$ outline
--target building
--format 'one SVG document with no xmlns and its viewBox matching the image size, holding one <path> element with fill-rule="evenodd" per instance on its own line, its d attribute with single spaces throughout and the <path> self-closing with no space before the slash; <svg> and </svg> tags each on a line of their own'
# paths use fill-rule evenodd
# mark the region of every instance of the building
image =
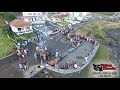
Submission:
<svg viewBox="0 0 120 90">
<path fill-rule="evenodd" d="M 34 22 L 42 20 L 49 20 L 49 19 L 46 14 L 45 12 L 22 12 L 23 16 L 22 15 L 21 19 L 27 22 L 33 23 Z"/>
<path fill-rule="evenodd" d="M 64 20 L 64 17 L 66 17 L 70 15 L 68 12 L 61 12 L 54 14 L 52 17 L 52 21 L 56 22 L 60 22 Z"/>
<path fill-rule="evenodd" d="M 89 15 L 90 15 L 90 12 L 69 12 L 69 13 L 71 16 L 80 20 L 84 20 L 82 19 L 84 18 Z"/>
<path fill-rule="evenodd" d="M 32 25 L 31 23 L 23 21 L 24 20 L 17 19 L 15 19 L 9 23 L 10 27 L 11 27 L 12 31 L 18 35 L 22 34 L 29 33 L 33 32 Z"/>
</svg>

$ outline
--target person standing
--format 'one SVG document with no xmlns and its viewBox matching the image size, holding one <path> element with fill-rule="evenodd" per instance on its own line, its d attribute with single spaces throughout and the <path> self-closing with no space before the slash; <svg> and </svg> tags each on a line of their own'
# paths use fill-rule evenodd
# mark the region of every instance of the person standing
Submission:
<svg viewBox="0 0 120 90">
<path fill-rule="evenodd" d="M 45 45 L 45 51 L 47 51 L 47 47 Z"/>
<path fill-rule="evenodd" d="M 25 63 L 23 65 L 25 70 L 28 69 L 28 65 L 27 62 L 23 62 Z"/>
<path fill-rule="evenodd" d="M 44 53 L 43 56 L 44 61 L 46 61 L 46 53 Z"/>
<path fill-rule="evenodd" d="M 56 50 L 56 57 L 57 61 L 59 57 L 59 53 L 57 49 Z"/>
<path fill-rule="evenodd" d="M 74 63 L 74 68 L 77 69 L 78 68 L 77 63 Z"/>
<path fill-rule="evenodd" d="M 27 45 L 27 41 L 25 41 L 26 46 Z"/>
<path fill-rule="evenodd" d="M 24 58 L 24 52 L 23 48 L 21 52 L 22 58 Z"/>
<path fill-rule="evenodd" d="M 57 61 L 55 62 L 55 66 L 58 70 L 59 66 L 57 65 L 60 63 Z"/>
<path fill-rule="evenodd" d="M 18 59 L 20 56 L 21 58 L 21 54 L 20 50 L 17 50 Z"/>
<path fill-rule="evenodd" d="M 51 59 L 54 59 L 54 53 L 51 53 Z"/>
<path fill-rule="evenodd" d="M 20 64 L 23 64 L 25 62 L 20 58 L 19 57 Z"/>
<path fill-rule="evenodd" d="M 27 54 L 28 56 L 29 51 L 28 47 L 27 49 L 26 47 Z"/>
<path fill-rule="evenodd" d="M 59 53 L 59 60 L 62 60 L 62 54 L 60 50 Z"/>
<path fill-rule="evenodd" d="M 86 56 L 85 59 L 86 63 L 88 59 L 88 56 Z"/>
<path fill-rule="evenodd" d="M 27 51 L 28 50 L 24 49 L 24 54 L 26 58 L 27 56 Z"/>
<path fill-rule="evenodd" d="M 24 71 L 24 68 L 22 64 L 19 64 L 19 68 L 23 71 Z"/>
<path fill-rule="evenodd" d="M 37 53 L 34 53 L 34 57 L 37 63 Z"/>
<path fill-rule="evenodd" d="M 39 48 L 37 45 L 36 50 L 38 53 L 38 48 Z"/>
</svg>

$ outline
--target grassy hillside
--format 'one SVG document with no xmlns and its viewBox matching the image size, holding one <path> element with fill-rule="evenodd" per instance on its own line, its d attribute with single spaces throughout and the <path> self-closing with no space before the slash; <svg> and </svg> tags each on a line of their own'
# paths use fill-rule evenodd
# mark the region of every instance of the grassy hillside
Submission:
<svg viewBox="0 0 120 90">
<path fill-rule="evenodd" d="M 105 38 L 105 33 L 103 31 L 104 29 L 108 29 L 112 28 L 110 29 L 118 28 L 120 27 L 120 23 L 116 22 L 102 21 L 94 21 L 91 23 L 86 25 L 82 28 L 80 28 L 74 33 L 81 35 L 86 35 L 90 30 L 92 34 L 93 33 L 97 38 L 101 39 L 101 40 Z M 94 77 L 92 73 L 93 68 L 92 65 L 92 64 L 103 63 L 110 63 L 109 56 L 109 52 L 108 48 L 101 43 L 100 42 L 100 47 L 97 52 L 91 63 L 82 71 L 81 70 L 80 77 L 81 78 L 87 78 Z"/>
<path fill-rule="evenodd" d="M 97 16 L 111 16 L 116 12 L 93 12 L 91 13 Z"/>
<path fill-rule="evenodd" d="M 13 43 L 13 41 L 9 40 L 5 32 L 6 28 L 5 29 L 6 23 L 5 25 L 5 20 L 10 21 L 15 18 L 15 16 L 9 13 L 4 12 L 0 12 L 0 58 L 9 54 L 13 52 L 14 50 L 15 52 L 15 47 Z"/>
<path fill-rule="evenodd" d="M 105 29 L 110 29 L 111 28 L 112 29 L 120 27 L 120 23 L 118 22 L 114 22 L 106 21 L 96 20 L 98 21 L 93 21 L 93 22 L 86 25 L 82 28 L 78 28 L 78 29 L 75 33 L 79 35 L 87 35 L 89 31 L 94 34 L 97 38 L 103 39 L 105 36 L 104 32 L 102 31 Z"/>
<path fill-rule="evenodd" d="M 7 55 L 11 53 L 15 50 L 15 45 L 14 47 L 13 41 L 12 41 L 8 39 L 6 33 L 5 35 L 5 30 L 2 28 L 0 28 L 0 57 L 6 56 Z"/>
<path fill-rule="evenodd" d="M 80 78 L 93 78 L 94 76 L 92 73 L 93 67 L 92 66 L 93 64 L 104 63 L 110 63 L 109 56 L 109 52 L 108 47 L 107 49 L 104 45 L 100 45 L 100 47 L 97 52 L 92 61 L 85 69 L 81 71 L 80 76 Z"/>
</svg>

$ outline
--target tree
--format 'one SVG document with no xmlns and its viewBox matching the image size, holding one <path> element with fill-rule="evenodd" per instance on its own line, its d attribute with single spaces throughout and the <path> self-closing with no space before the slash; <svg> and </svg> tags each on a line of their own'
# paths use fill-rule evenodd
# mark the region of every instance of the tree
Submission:
<svg viewBox="0 0 120 90">
<path fill-rule="evenodd" d="M 17 18 L 13 13 L 5 12 L 0 12 L 0 16 L 6 21 L 10 22 L 12 20 Z"/>
</svg>

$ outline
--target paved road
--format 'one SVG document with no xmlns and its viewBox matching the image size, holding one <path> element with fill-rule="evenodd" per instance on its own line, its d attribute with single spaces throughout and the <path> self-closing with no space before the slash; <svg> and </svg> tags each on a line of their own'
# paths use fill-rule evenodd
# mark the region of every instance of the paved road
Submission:
<svg viewBox="0 0 120 90">
<path fill-rule="evenodd" d="M 24 77 L 22 72 L 21 71 L 17 66 L 16 68 L 16 65 L 11 64 L 7 64 L 0 67 L 0 78 L 23 78 Z"/>
<path fill-rule="evenodd" d="M 18 66 L 19 62 L 19 60 L 16 60 L 11 63 L 3 67 L 1 65 L 0 70 L 3 72 L 0 72 L 0 77 L 7 77 L 5 78 L 10 77 L 17 77 L 15 78 L 19 77 L 17 78 L 22 77 L 15 74 L 17 73 L 21 73 L 18 75 L 23 75 Z M 44 41 L 40 41 L 43 43 L 43 49 L 46 45 L 48 48 L 52 48 L 53 50 L 54 53 L 56 49 L 63 51 L 68 50 L 71 46 L 70 45 L 66 43 L 60 42 L 60 40 L 56 41 L 52 40 L 48 38 L 46 39 L 47 38 L 43 39 L 47 41 L 44 43 L 42 42 Z M 28 43 L 28 46 L 27 46 L 30 51 L 30 53 L 28 57 L 23 59 L 23 60 L 28 62 L 29 67 L 37 64 L 40 64 L 40 62 L 36 63 L 35 59 L 34 58 L 34 54 L 36 51 L 36 47 L 37 45 L 33 43 Z M 8 74 L 9 73 L 11 74 Z"/>
<path fill-rule="evenodd" d="M 74 61 L 79 65 L 77 66 L 82 66 L 84 61 L 86 61 L 83 59 L 87 56 L 88 56 L 89 53 L 92 52 L 92 44 L 89 42 L 85 42 L 87 41 L 83 42 L 84 43 L 80 46 L 78 46 L 80 47 L 74 50 L 74 51 L 70 53 L 65 57 L 64 57 L 62 61 L 61 59 L 59 66 L 60 66 L 66 63 L 67 62 Z M 80 56 L 84 58 L 82 59 L 76 59 L 76 56 Z"/>
<path fill-rule="evenodd" d="M 11 63 L 7 65 L 3 66 L 0 67 L 1 72 L 0 73 L 0 77 L 2 78 L 3 77 L 7 78 L 8 77 L 12 77 L 10 78 L 14 77 L 19 78 L 19 77 L 23 77 L 23 74 L 20 70 L 18 66 L 19 62 L 19 60 L 16 60 Z M 48 48 L 52 48 L 55 53 L 55 51 L 56 49 L 61 50 L 63 52 L 71 48 L 71 45 L 67 43 L 64 43 L 65 37 L 61 35 L 57 35 L 57 37 L 58 41 L 55 41 L 48 38 L 50 37 L 45 37 L 44 35 L 46 42 L 42 44 L 44 45 L 42 46 L 47 46 Z M 23 59 L 23 60 L 28 62 L 29 67 L 33 65 L 39 64 L 41 62 L 36 63 L 35 59 L 34 58 L 34 53 L 36 52 L 35 48 L 36 50 L 36 44 L 32 43 L 29 43 L 28 46 L 27 46 L 30 51 L 30 55 L 26 58 Z"/>
</svg>

